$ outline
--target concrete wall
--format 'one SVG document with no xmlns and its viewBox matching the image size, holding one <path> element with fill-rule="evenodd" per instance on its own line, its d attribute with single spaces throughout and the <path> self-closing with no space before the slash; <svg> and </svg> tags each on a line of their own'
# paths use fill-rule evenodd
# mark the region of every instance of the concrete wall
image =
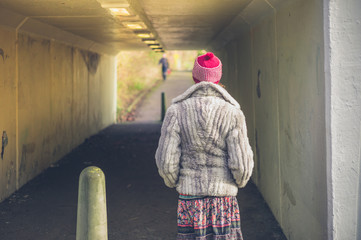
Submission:
<svg viewBox="0 0 361 240">
<path fill-rule="evenodd" d="M 16 85 L 16 46 L 15 48 L 16 35 L 13 30 L 9 29 L 0 28 L 0 104 L 0 135 L 5 137 L 6 134 L 8 141 L 7 145 L 0 143 L 1 150 L 0 167 L 0 188 L 1 192 L 0 197 L 2 200 L 5 196 L 9 196 L 16 188 L 17 175 L 16 156 L 16 116 L 17 112 L 16 103 L 17 96 Z"/>
<path fill-rule="evenodd" d="M 275 1 L 254 1 L 233 21 L 238 23 L 225 30 L 224 34 L 231 32 L 236 38 L 217 51 L 217 44 L 212 45 L 223 62 L 224 75 L 222 81 L 230 92 L 241 104 L 246 116 L 248 131 L 255 155 L 255 166 L 253 179 L 281 226 L 288 239 L 313 239 L 327 239 L 327 181 L 325 111 L 324 43 L 323 34 L 323 2 L 316 0 L 296 0 L 277 5 Z M 236 34 L 238 28 L 243 31 Z M 216 43 L 222 43 L 219 38 Z"/>
<path fill-rule="evenodd" d="M 360 13 L 361 7 L 361 1 L 357 0 L 332 0 L 330 1 L 325 1 L 325 12 L 324 16 L 326 37 L 326 80 L 328 93 L 326 100 L 328 138 L 328 169 L 330 177 L 329 180 L 329 214 L 334 217 L 330 219 L 329 227 L 332 231 L 329 235 L 330 239 L 346 240 L 353 239 L 361 239 L 361 17 Z"/>
<path fill-rule="evenodd" d="M 0 23 L 0 128 L 1 134 L 5 131 L 8 138 L 8 143 L 4 148 L 3 157 L 0 161 L 0 201 L 5 198 L 84 141 L 88 137 L 102 129 L 115 121 L 116 57 L 106 54 L 93 52 L 41 36 L 18 30 L 10 26 L 5 26 Z"/>
</svg>

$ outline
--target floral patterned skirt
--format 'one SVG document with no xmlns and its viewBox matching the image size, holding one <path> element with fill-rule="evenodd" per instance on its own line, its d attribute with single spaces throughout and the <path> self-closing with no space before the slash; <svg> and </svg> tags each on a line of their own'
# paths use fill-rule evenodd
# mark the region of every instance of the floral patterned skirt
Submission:
<svg viewBox="0 0 361 240">
<path fill-rule="evenodd" d="M 243 240 L 240 224 L 240 216 L 238 204 L 236 197 L 232 196 L 222 197 L 201 197 L 180 195 L 178 202 L 178 229 L 177 240 Z"/>
</svg>

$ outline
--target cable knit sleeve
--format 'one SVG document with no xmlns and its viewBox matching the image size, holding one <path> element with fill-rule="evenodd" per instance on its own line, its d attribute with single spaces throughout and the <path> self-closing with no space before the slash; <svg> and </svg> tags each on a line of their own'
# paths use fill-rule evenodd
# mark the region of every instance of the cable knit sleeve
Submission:
<svg viewBox="0 0 361 240">
<path fill-rule="evenodd" d="M 178 179 L 179 169 L 179 163 L 181 154 L 180 143 L 181 142 L 179 134 L 180 130 L 177 119 L 177 113 L 176 108 L 173 104 L 167 111 L 162 126 L 161 135 L 155 157 L 156 158 L 156 162 L 160 176 L 163 178 L 165 183 L 168 187 L 172 188 L 176 187 Z"/>
<path fill-rule="evenodd" d="M 244 187 L 247 183 L 252 174 L 254 164 L 253 159 L 253 154 L 248 138 L 247 133 L 247 129 L 244 115 L 242 111 L 237 109 L 236 113 L 234 117 L 233 123 L 226 140 L 227 144 L 229 158 L 228 161 L 228 166 L 238 187 Z"/>
</svg>

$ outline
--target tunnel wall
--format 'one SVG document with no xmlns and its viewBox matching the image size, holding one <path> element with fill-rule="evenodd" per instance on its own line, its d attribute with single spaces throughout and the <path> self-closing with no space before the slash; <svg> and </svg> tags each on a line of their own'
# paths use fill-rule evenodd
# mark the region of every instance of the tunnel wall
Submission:
<svg viewBox="0 0 361 240">
<path fill-rule="evenodd" d="M 283 230 L 288 239 L 327 239 L 327 194 L 325 120 L 325 87 L 324 66 L 323 5 L 322 1 L 312 0 L 295 0 L 279 5 L 271 5 L 272 1 L 255 1 L 255 5 L 250 5 L 239 18 L 237 27 L 242 30 L 234 40 L 230 41 L 221 49 L 215 49 L 223 63 L 223 73 L 222 81 L 231 94 L 239 101 L 246 116 L 249 137 L 255 154 L 255 165 L 253 179 Z M 258 8 L 259 15 L 252 14 L 252 8 Z"/>
<path fill-rule="evenodd" d="M 0 201 L 2 200 L 57 161 L 89 137 L 115 121 L 116 60 L 114 56 L 82 49 L 60 41 L 18 30 L 10 26 L 0 25 L 0 128 L 4 141 L 2 141 L 3 153 L 0 162 Z"/>
<path fill-rule="evenodd" d="M 360 13 L 361 5 L 361 1 L 355 0 L 331 0 L 325 2 L 325 12 L 324 16 L 325 20 L 326 38 L 326 70 L 327 96 L 326 100 L 327 118 L 328 160 L 329 164 L 328 169 L 330 173 L 329 184 L 329 213 L 331 217 L 329 224 L 329 228 L 333 230 L 329 235 L 329 239 L 361 239 L 361 17 Z"/>
</svg>

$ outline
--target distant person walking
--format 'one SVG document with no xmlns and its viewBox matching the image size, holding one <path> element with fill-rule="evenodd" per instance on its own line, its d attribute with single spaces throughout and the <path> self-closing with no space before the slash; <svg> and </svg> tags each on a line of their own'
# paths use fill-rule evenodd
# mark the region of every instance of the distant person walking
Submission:
<svg viewBox="0 0 361 240">
<path fill-rule="evenodd" d="M 212 52 L 198 57 L 195 61 L 193 71 L 193 79 L 196 84 L 192 86 L 181 95 L 172 100 L 172 104 L 168 109 L 162 126 L 161 135 L 155 157 L 160 176 L 164 179 L 165 185 L 171 188 L 176 188 L 179 194 L 178 205 L 178 240 L 242 240 L 239 206 L 236 197 L 238 190 L 246 185 L 251 176 L 254 164 L 253 159 L 253 153 L 248 138 L 245 117 L 237 101 L 219 84 L 222 74 L 222 63 Z"/>
<path fill-rule="evenodd" d="M 167 73 L 169 66 L 168 59 L 166 58 L 166 54 L 163 54 L 163 57 L 159 60 L 159 64 L 162 64 L 162 74 L 163 80 L 166 80 L 167 74 Z"/>
</svg>

